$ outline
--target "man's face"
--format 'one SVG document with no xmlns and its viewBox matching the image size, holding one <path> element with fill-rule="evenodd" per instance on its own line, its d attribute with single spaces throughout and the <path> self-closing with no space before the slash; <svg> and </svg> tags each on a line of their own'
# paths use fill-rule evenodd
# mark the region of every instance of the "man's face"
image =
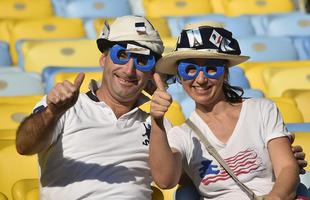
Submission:
<svg viewBox="0 0 310 200">
<path fill-rule="evenodd" d="M 126 103 L 135 102 L 139 97 L 142 91 L 146 85 L 148 80 L 152 78 L 152 72 L 143 72 L 136 69 L 134 65 L 134 61 L 131 57 L 128 62 L 124 64 L 116 64 L 112 61 L 110 56 L 110 52 L 107 54 L 101 56 L 100 63 L 104 68 L 103 87 L 113 99 L 117 100 L 118 102 L 122 102 Z"/>
</svg>

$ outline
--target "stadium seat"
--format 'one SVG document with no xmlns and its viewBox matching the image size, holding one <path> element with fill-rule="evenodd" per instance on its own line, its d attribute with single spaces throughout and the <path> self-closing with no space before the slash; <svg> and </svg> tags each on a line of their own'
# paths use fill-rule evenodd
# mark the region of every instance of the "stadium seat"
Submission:
<svg viewBox="0 0 310 200">
<path fill-rule="evenodd" d="M 14 200 L 38 200 L 39 198 L 39 183 L 38 179 L 21 179 L 14 183 L 14 184 L 12 187 L 12 195 Z"/>
<path fill-rule="evenodd" d="M 234 37 L 241 38 L 255 36 L 255 30 L 252 24 L 250 16 L 249 16 L 227 17 L 223 15 L 206 15 L 202 16 L 190 16 L 185 18 L 185 24 L 202 21 L 215 21 L 219 22 L 223 24 L 224 28 L 232 32 L 234 36 Z M 179 30 L 180 34 L 181 30 Z"/>
<path fill-rule="evenodd" d="M 240 38 L 238 39 L 242 55 L 250 56 L 249 62 L 266 61 L 271 61 L 298 60 L 298 53 L 294 46 L 291 38 L 283 37 L 279 37 L 257 36 L 251 36 L 253 37 Z"/>
<path fill-rule="evenodd" d="M 1 73 L 0 78 L 0 96 L 13 96 L 34 95 L 41 95 L 44 93 L 43 89 L 43 85 L 41 81 L 41 78 L 39 74 L 23 72 L 19 72 L 13 73 L 7 72 L 9 73 Z"/>
<path fill-rule="evenodd" d="M 226 11 L 224 6 L 223 1 L 226 1 L 224 0 L 209 0 L 210 3 L 212 7 L 213 13 L 220 14 L 225 14 Z"/>
<path fill-rule="evenodd" d="M 156 18 L 148 18 L 148 19 L 159 33 L 162 38 L 167 38 L 171 37 L 169 26 L 166 19 L 163 17 L 160 17 Z M 95 29 L 97 38 L 101 32 L 103 28 L 105 20 L 106 21 L 110 24 L 112 23 L 114 19 L 107 19 L 98 18 L 93 21 L 93 26 Z"/>
<path fill-rule="evenodd" d="M 292 68 L 282 69 L 273 69 L 272 74 L 273 72 L 272 76 L 267 84 L 268 91 L 268 95 L 271 97 L 281 97 L 286 90 L 295 89 L 303 89 L 310 90 L 310 68 L 308 67 L 301 67 L 297 68 L 293 67 Z"/>
<path fill-rule="evenodd" d="M 286 123 L 303 123 L 304 121 L 301 113 L 298 109 L 296 103 L 293 99 L 289 98 L 277 97 L 279 98 L 269 98 L 273 101 L 274 101 L 283 117 L 283 121 Z"/>
<path fill-rule="evenodd" d="M 293 132 L 310 132 L 310 123 L 287 123 L 286 126 L 288 130 L 288 131 Z"/>
<path fill-rule="evenodd" d="M 36 40 L 43 39 L 78 38 L 82 38 L 86 35 L 84 30 L 83 23 L 81 19 L 68 19 L 56 17 L 46 18 L 43 19 L 39 18 L 31 20 L 24 20 L 16 22 L 12 28 L 11 33 L 11 37 L 10 50 L 14 65 L 17 61 L 17 54 L 16 49 L 19 49 L 17 42 L 23 40 Z"/>
<path fill-rule="evenodd" d="M 77 66 L 82 67 L 95 66 L 99 66 L 99 59 L 101 55 L 100 51 L 97 48 L 96 42 L 93 40 L 84 39 L 76 40 L 71 40 L 44 41 L 29 41 L 25 42 L 22 46 L 22 51 L 24 62 L 24 70 L 27 71 L 41 73 L 45 67 L 52 66 L 61 66 L 72 67 Z"/>
<path fill-rule="evenodd" d="M 295 12 L 290 14 L 274 15 L 271 17 L 269 17 L 269 19 L 267 23 L 267 34 L 271 36 L 289 36 L 293 37 L 300 36 L 309 36 L 310 32 L 310 15 L 308 14 L 302 13 L 300 12 L 298 13 Z"/>
<path fill-rule="evenodd" d="M 114 17 L 126 15 L 130 15 L 131 13 L 130 6 L 128 2 L 128 0 L 118 0 L 116 4 L 115 2 L 108 0 L 86 0 L 88 1 L 82 0 L 68 0 L 61 4 L 59 5 L 64 7 L 62 8 L 63 14 L 62 12 L 61 16 L 69 17 L 88 18 L 109 17 Z M 60 1 L 64 1 L 62 0 L 57 0 Z"/>
<path fill-rule="evenodd" d="M 34 104 L 41 100 L 43 96 L 44 95 L 28 95 L 24 96 L 1 96 L 0 99 L 0 104 Z"/>
<path fill-rule="evenodd" d="M 4 195 L 4 194 L 0 192 L 0 200 L 7 200 L 9 199 L 5 196 L 7 195 Z"/>
<path fill-rule="evenodd" d="M 111 25 L 115 18 L 96 18 L 92 19 L 88 19 L 84 20 L 84 26 L 87 36 L 87 38 L 92 39 L 97 39 L 101 33 L 103 28 L 104 23 L 105 21 L 109 22 L 107 23 Z"/>
<path fill-rule="evenodd" d="M 236 86 L 240 87 L 244 89 L 249 89 L 250 87 L 249 82 L 246 77 L 243 69 L 239 67 L 235 66 L 229 68 L 229 78 L 228 78 L 230 85 Z"/>
<path fill-rule="evenodd" d="M 2 192 L 10 199 L 12 199 L 11 190 L 14 183 L 18 180 L 23 179 L 34 178 L 38 178 L 38 174 L 37 157 L 35 156 L 23 156 L 18 154 L 16 150 L 15 144 L 15 140 L 0 140 L 0 187 Z"/>
<path fill-rule="evenodd" d="M 29 0 L 1 0 L 0 3 L 0 19 L 25 19 L 42 18 L 51 17 L 53 14 L 53 8 L 50 0 L 37 0 L 33 1 Z"/>
<path fill-rule="evenodd" d="M 39 188 L 38 179 L 22 179 L 20 180 L 19 180 L 13 185 L 12 190 L 13 199 L 16 200 L 39 200 Z M 161 189 L 156 186 L 155 185 L 155 184 L 151 186 L 153 192 L 152 195 L 152 200 L 174 200 L 174 194 L 178 186 L 172 189 L 166 190 Z M 2 200 L 1 197 L 0 200 Z"/>
<path fill-rule="evenodd" d="M 33 104 L 0 104 L 0 111 L 1 121 L 0 130 L 3 129 L 17 129 L 21 121 L 30 114 L 31 114 L 32 111 L 34 106 Z"/>
<path fill-rule="evenodd" d="M 6 20 L 2 19 L 1 21 L 0 19 L 0 41 L 7 43 L 9 43 L 11 38 L 11 34 L 10 31 L 14 23 L 14 20 Z"/>
<path fill-rule="evenodd" d="M 131 10 L 133 15 L 144 16 L 145 16 L 144 6 L 143 4 L 143 0 L 128 0 Z"/>
<path fill-rule="evenodd" d="M 274 68 L 283 68 L 281 69 L 288 68 L 298 68 L 309 67 L 310 65 L 310 61 L 279 61 L 275 62 L 247 62 L 243 64 L 239 65 L 245 72 L 245 74 L 250 83 L 251 88 L 255 89 L 259 89 L 262 90 L 268 97 L 268 92 L 267 87 L 263 79 L 263 75 L 262 75 L 264 70 Z"/>
<path fill-rule="evenodd" d="M 212 8 L 209 2 L 204 0 L 181 0 L 183 1 L 175 0 L 168 0 L 164 1 L 160 0 L 145 0 L 143 1 L 144 5 L 144 8 L 146 16 L 151 18 L 156 17 L 180 16 L 202 15 L 209 14 L 212 12 Z"/>
<path fill-rule="evenodd" d="M 302 146 L 303 150 L 307 156 L 308 155 L 310 154 L 310 132 L 294 132 L 295 134 L 295 139 L 293 145 L 298 145 Z M 310 167 L 309 165 L 304 169 L 309 172 L 310 171 Z M 307 182 L 309 183 L 309 179 Z M 309 185 L 308 186 L 309 188 Z"/>
<path fill-rule="evenodd" d="M 0 41 L 0 67 L 3 66 L 8 66 L 12 65 L 12 62 L 9 50 L 9 44 L 5 42 Z"/>
<path fill-rule="evenodd" d="M 304 90 L 293 89 L 291 90 L 287 90 L 281 95 L 284 97 L 288 97 L 294 99 L 296 103 L 298 108 L 302 114 L 304 119 L 304 122 L 310 122 L 310 89 Z"/>
<path fill-rule="evenodd" d="M 283 13 L 290 12 L 294 11 L 294 6 L 292 1 L 290 0 L 282 0 L 280 5 L 278 1 L 279 0 L 259 0 L 261 1 L 255 0 L 223 0 L 222 2 L 225 9 L 225 13 L 229 16 L 251 15 L 260 15 L 276 13 Z"/>
<path fill-rule="evenodd" d="M 246 89 L 244 89 L 244 95 L 243 93 L 242 97 L 247 98 L 262 98 L 266 96 L 264 94 L 261 90 L 248 88 Z"/>
<path fill-rule="evenodd" d="M 16 136 L 16 129 L 1 129 L 0 127 L 0 140 L 14 140 Z"/>
<path fill-rule="evenodd" d="M 175 101 L 173 101 L 165 115 L 165 116 L 174 126 L 176 125 L 180 125 L 184 123 L 185 122 L 185 118 L 183 114 L 182 109 L 179 103 Z M 150 110 L 150 108 L 151 102 L 149 101 L 139 107 L 146 112 L 149 112 Z"/>
<path fill-rule="evenodd" d="M 78 73 L 83 72 L 86 74 L 85 78 L 81 87 L 81 91 L 83 92 L 87 92 L 89 90 L 88 87 L 90 80 L 93 79 L 97 81 L 101 79 L 102 77 L 102 72 L 103 74 L 102 68 L 98 67 L 86 67 L 88 68 L 82 67 L 48 67 L 44 69 L 43 73 L 42 73 L 45 84 L 45 93 L 48 93 L 58 82 L 62 82 L 65 80 L 67 80 L 73 83 L 75 78 L 76 77 Z"/>
</svg>

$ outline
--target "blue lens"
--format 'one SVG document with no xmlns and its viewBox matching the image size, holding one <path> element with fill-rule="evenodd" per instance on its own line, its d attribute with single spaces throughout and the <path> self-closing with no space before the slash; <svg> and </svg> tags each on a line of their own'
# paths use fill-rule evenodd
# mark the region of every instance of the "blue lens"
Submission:
<svg viewBox="0 0 310 200">
<path fill-rule="evenodd" d="M 200 71 L 203 71 L 205 77 L 213 79 L 217 79 L 224 74 L 224 66 L 200 66 L 194 63 L 185 61 L 181 61 L 178 66 L 178 72 L 181 77 L 186 80 L 192 80 L 196 78 L 199 75 Z"/>
<path fill-rule="evenodd" d="M 156 61 L 154 56 L 152 55 L 147 55 L 131 53 L 126 51 L 126 48 L 123 47 L 117 44 L 115 44 L 110 50 L 110 56 L 113 63 L 116 64 L 124 65 L 125 64 L 132 58 L 134 59 L 134 67 L 140 71 L 145 72 L 151 71 L 155 65 Z"/>
</svg>

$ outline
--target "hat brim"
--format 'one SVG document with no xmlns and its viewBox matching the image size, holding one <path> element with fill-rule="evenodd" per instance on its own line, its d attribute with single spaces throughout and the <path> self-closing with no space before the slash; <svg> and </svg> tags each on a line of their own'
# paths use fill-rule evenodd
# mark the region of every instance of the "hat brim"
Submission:
<svg viewBox="0 0 310 200">
<path fill-rule="evenodd" d="M 227 66 L 229 67 L 237 65 L 246 61 L 250 58 L 249 56 L 235 55 L 224 54 L 222 53 L 210 52 L 195 50 L 184 50 L 182 51 L 177 51 L 171 52 L 162 57 L 156 64 L 156 71 L 161 73 L 174 75 L 177 74 L 177 62 L 180 60 L 192 58 L 201 58 L 218 59 L 225 60 L 229 61 Z"/>
<path fill-rule="evenodd" d="M 97 42 L 97 46 L 101 53 L 105 52 L 103 51 L 106 50 L 115 44 L 115 42 L 110 41 L 106 39 L 100 38 L 95 42 Z"/>
</svg>

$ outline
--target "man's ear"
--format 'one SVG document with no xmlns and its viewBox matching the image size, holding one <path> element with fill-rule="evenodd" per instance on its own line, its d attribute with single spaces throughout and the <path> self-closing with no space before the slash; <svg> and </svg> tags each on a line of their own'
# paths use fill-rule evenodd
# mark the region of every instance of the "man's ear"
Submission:
<svg viewBox="0 0 310 200">
<path fill-rule="evenodd" d="M 103 68 L 106 62 L 107 54 L 103 53 L 102 53 L 99 60 L 100 66 Z"/>
</svg>

